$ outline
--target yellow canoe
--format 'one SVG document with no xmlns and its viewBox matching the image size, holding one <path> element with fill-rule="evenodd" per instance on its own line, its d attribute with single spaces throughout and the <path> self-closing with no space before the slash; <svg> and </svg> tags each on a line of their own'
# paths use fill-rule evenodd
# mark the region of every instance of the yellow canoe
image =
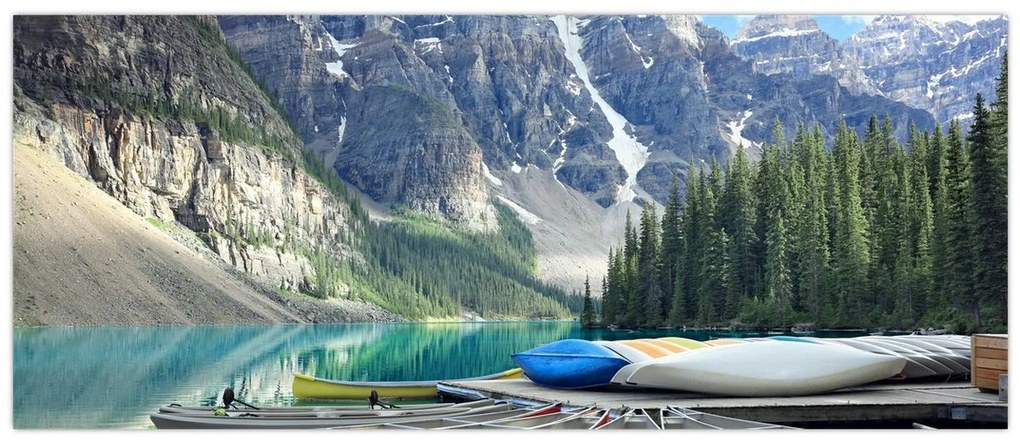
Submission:
<svg viewBox="0 0 1020 445">
<path fill-rule="evenodd" d="M 659 339 L 653 339 L 647 338 L 640 340 L 660 347 L 669 351 L 672 353 L 678 353 L 687 351 L 689 348 L 680 345 L 675 343 Z"/>
<path fill-rule="evenodd" d="M 438 397 L 436 385 L 442 380 L 426 381 L 365 382 L 359 381 L 345 381 L 322 379 L 311 376 L 295 373 L 292 387 L 292 391 L 295 397 L 302 400 L 317 399 L 365 399 L 369 397 L 372 390 L 376 390 L 380 398 L 433 398 Z M 455 379 L 452 381 L 475 380 L 496 380 L 522 378 L 524 373 L 521 368 L 515 368 L 489 375 L 463 379 Z"/>
<path fill-rule="evenodd" d="M 616 342 L 632 347 L 648 355 L 652 358 L 657 358 L 672 354 L 673 352 L 660 346 L 647 342 L 636 340 L 617 340 Z"/>
<path fill-rule="evenodd" d="M 676 344 L 684 347 L 688 349 L 695 349 L 707 347 L 712 346 L 706 343 L 696 340 L 687 338 L 679 337 L 663 337 L 658 339 L 661 340 Z"/>
</svg>

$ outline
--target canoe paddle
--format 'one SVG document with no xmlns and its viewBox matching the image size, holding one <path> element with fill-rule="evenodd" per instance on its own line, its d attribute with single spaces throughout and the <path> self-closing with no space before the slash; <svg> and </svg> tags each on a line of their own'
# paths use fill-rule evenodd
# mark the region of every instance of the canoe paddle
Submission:
<svg viewBox="0 0 1020 445">
<path fill-rule="evenodd" d="M 234 390 L 229 387 L 224 390 L 222 397 L 223 401 L 225 407 L 230 407 L 233 402 L 237 402 L 248 407 L 256 410 L 260 410 L 260 408 L 251 405 L 243 401 L 235 399 Z"/>
</svg>

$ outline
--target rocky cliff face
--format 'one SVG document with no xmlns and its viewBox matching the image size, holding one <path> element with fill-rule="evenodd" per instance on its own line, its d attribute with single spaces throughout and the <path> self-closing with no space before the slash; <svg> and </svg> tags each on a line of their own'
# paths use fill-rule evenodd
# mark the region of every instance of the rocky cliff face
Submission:
<svg viewBox="0 0 1020 445">
<path fill-rule="evenodd" d="M 969 25 L 958 21 L 940 23 L 923 16 L 880 16 L 845 42 L 846 51 L 860 60 L 867 76 L 877 82 L 885 96 L 916 107 L 932 110 L 939 122 L 946 123 L 953 119 L 960 119 L 966 126 L 972 117 L 975 94 L 980 93 L 989 98 L 994 98 L 995 80 L 1001 67 L 1001 58 L 1007 47 L 1007 19 L 1003 16 Z"/>
<path fill-rule="evenodd" d="M 881 16 L 842 43 L 838 42 L 819 29 L 813 19 L 807 17 L 766 15 L 757 17 L 745 24 L 731 44 L 737 54 L 753 62 L 759 73 L 787 73 L 802 79 L 815 75 L 832 75 L 851 92 L 882 96 L 932 113 L 937 121 L 946 124 L 953 119 L 969 120 L 975 93 L 987 95 L 992 94 L 1002 55 L 1006 48 L 1007 24 L 1005 17 L 984 20 L 971 25 L 957 21 L 941 22 L 925 16 Z"/>
<path fill-rule="evenodd" d="M 23 16 L 15 19 L 15 76 L 17 104 L 14 120 L 14 140 L 49 152 L 76 173 L 87 178 L 139 215 L 177 222 L 208 237 L 207 242 L 222 259 L 272 289 L 314 289 L 316 270 L 302 251 L 319 250 L 341 259 L 359 258 L 350 244 L 361 230 L 350 208 L 297 166 L 300 145 L 264 95 L 238 64 L 230 60 L 221 39 L 216 45 L 215 22 L 203 18 L 73 16 L 69 17 Z M 262 129 L 260 134 L 249 134 L 237 129 L 248 126 Z M 156 32 L 163 33 L 159 40 L 150 35 Z M 238 127 L 222 123 L 242 122 Z"/>
<path fill-rule="evenodd" d="M 384 203 L 440 216 L 477 230 L 491 230 L 497 225 L 482 174 L 481 151 L 476 141 L 468 135 L 457 116 L 456 105 L 444 81 L 416 55 L 414 45 L 401 44 L 391 21 L 381 20 L 369 24 L 325 21 L 312 17 L 241 17 L 220 17 L 224 33 L 260 78 L 273 88 L 291 95 L 284 105 L 294 118 L 306 122 L 298 128 L 304 139 L 332 165 L 341 176 L 376 200 Z M 325 26 L 338 28 L 337 34 L 344 38 L 347 27 L 365 30 L 356 43 L 340 43 Z M 348 58 L 366 63 L 351 63 Z"/>
<path fill-rule="evenodd" d="M 820 29 L 814 19 L 808 16 L 786 15 L 760 15 L 744 24 L 730 44 L 735 53 L 753 62 L 757 71 L 766 74 L 787 73 L 799 78 L 817 74 L 829 74 L 839 79 L 839 83 L 855 95 L 867 94 L 872 95 L 881 94 L 878 85 L 864 74 L 858 61 L 844 50 L 841 43 Z"/>
<path fill-rule="evenodd" d="M 765 142 L 774 118 L 779 118 L 792 134 L 798 122 L 820 121 L 827 132 L 835 128 L 841 114 L 891 114 L 900 125 L 911 119 L 923 128 L 932 126 L 923 113 L 883 99 L 866 99 L 854 91 L 842 90 L 836 80 L 804 79 L 783 73 L 759 72 L 735 55 L 722 34 L 699 23 L 693 16 L 355 16 L 277 17 L 234 16 L 218 18 L 226 36 L 260 77 L 275 91 L 294 91 L 294 99 L 283 102 L 293 116 L 309 116 L 314 125 L 299 125 L 303 139 L 332 161 L 340 175 L 378 200 L 473 222 L 489 216 L 482 207 L 467 207 L 468 200 L 486 197 L 481 179 L 486 172 L 498 182 L 531 167 L 550 172 L 561 185 L 581 191 L 603 207 L 634 199 L 664 201 L 672 174 L 685 172 L 689 160 L 725 159 L 741 145 L 753 153 Z M 427 159 L 417 167 L 403 162 L 412 152 Z M 440 180 L 439 171 L 476 176 Z M 430 155 L 428 144 L 440 144 L 444 159 Z M 428 128 L 403 117 L 418 115 Z M 452 214 L 440 201 L 457 203 Z M 280 68 L 279 60 L 287 60 L 292 72 Z M 476 169 L 473 159 L 480 155 L 484 165 Z M 401 193 L 410 189 L 423 191 L 415 194 Z"/>
</svg>

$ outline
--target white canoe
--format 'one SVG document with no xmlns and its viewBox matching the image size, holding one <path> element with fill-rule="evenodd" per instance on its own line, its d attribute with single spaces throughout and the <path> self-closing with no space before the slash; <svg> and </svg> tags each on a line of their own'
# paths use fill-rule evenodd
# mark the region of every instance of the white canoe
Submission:
<svg viewBox="0 0 1020 445">
<path fill-rule="evenodd" d="M 842 388 L 864 384 L 896 376 L 906 364 L 905 358 L 876 354 L 833 345 L 799 342 L 769 341 L 765 342 L 752 342 L 721 348 L 704 348 L 625 366 L 612 378 L 612 383 L 635 387 L 665 389 L 734 396 L 793 396 L 823 393 Z"/>
<path fill-rule="evenodd" d="M 595 343 L 604 346 L 622 357 L 632 363 L 643 362 L 651 359 L 652 357 L 645 353 L 629 345 L 613 341 L 592 341 Z"/>
<path fill-rule="evenodd" d="M 924 378 L 939 375 L 936 371 L 921 363 L 909 356 L 904 356 L 890 349 L 884 345 L 875 343 L 862 341 L 858 338 L 835 338 L 833 339 L 821 339 L 824 343 L 841 345 L 847 347 L 878 354 L 904 358 L 906 363 L 902 371 L 903 377 L 908 379 L 917 378 Z"/>
</svg>

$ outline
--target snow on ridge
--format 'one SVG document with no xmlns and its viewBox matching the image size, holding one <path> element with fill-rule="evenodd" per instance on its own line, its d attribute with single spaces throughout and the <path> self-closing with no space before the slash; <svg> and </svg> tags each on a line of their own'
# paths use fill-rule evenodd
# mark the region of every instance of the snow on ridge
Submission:
<svg viewBox="0 0 1020 445">
<path fill-rule="evenodd" d="M 973 112 L 968 111 L 968 112 L 961 113 L 954 116 L 953 116 L 952 120 L 956 120 L 961 121 L 973 118 L 974 116 Z"/>
<path fill-rule="evenodd" d="M 341 115 L 340 119 L 340 123 L 338 129 L 338 146 L 342 143 L 345 131 L 346 123 L 346 117 Z"/>
<path fill-rule="evenodd" d="M 543 220 L 536 215 L 525 209 L 520 205 L 501 195 L 496 195 L 499 200 L 508 206 L 517 213 L 521 220 L 530 225 L 535 225 Z"/>
<path fill-rule="evenodd" d="M 493 184 L 497 186 L 502 186 L 502 182 L 499 178 L 492 174 L 489 168 L 485 162 L 482 162 L 483 173 L 486 178 Z"/>
<path fill-rule="evenodd" d="M 732 45 L 739 43 L 752 42 L 765 39 L 777 37 L 791 37 L 821 32 L 821 30 L 816 28 L 817 29 L 802 30 L 786 28 L 782 30 L 759 36 L 739 39 L 735 39 L 729 43 Z"/>
<path fill-rule="evenodd" d="M 430 37 L 428 38 L 418 39 L 414 40 L 414 46 L 415 50 L 422 50 L 421 55 L 423 55 L 435 49 L 442 54 L 442 48 L 440 40 L 438 37 Z"/>
<path fill-rule="evenodd" d="M 635 44 L 629 35 L 625 30 L 624 35 L 629 43 L 633 51 L 638 55 L 641 60 L 643 65 L 646 70 L 650 68 L 654 63 L 654 59 L 651 57 L 646 58 L 641 52 L 642 48 Z"/>
<path fill-rule="evenodd" d="M 448 81 L 451 85 L 454 81 L 454 80 L 450 72 L 450 70 L 449 65 L 444 65 L 444 68 L 448 78 Z"/>
<path fill-rule="evenodd" d="M 522 169 L 523 168 L 519 165 L 518 165 L 516 161 L 514 161 L 511 166 L 511 171 L 516 174 L 517 174 L 521 173 Z"/>
<path fill-rule="evenodd" d="M 338 60 L 334 62 L 329 62 L 325 64 L 328 71 L 342 78 L 346 77 L 350 77 L 349 74 L 344 71 L 343 66 L 342 58 L 346 51 L 357 46 L 357 43 L 345 44 L 341 43 L 334 38 L 331 33 L 326 32 L 326 35 L 330 41 Z"/>
<path fill-rule="evenodd" d="M 630 124 L 626 119 L 610 106 L 594 86 L 589 79 L 588 69 L 580 54 L 583 42 L 577 31 L 582 22 L 572 17 L 558 15 L 550 18 L 558 29 L 558 35 L 565 50 L 565 56 L 573 66 L 576 73 L 583 85 L 588 91 L 594 103 L 598 105 L 613 128 L 613 137 L 606 143 L 614 152 L 618 160 L 624 168 L 627 174 L 624 185 L 619 189 L 617 198 L 620 202 L 632 200 L 637 196 L 637 174 L 645 164 L 649 155 L 648 148 L 626 132 L 626 126 Z"/>
<path fill-rule="evenodd" d="M 739 121 L 732 121 L 726 124 L 730 131 L 730 139 L 734 144 L 738 146 L 742 145 L 746 149 L 759 145 L 743 137 L 742 135 L 742 131 L 746 125 L 747 119 L 753 115 L 753 111 L 749 109 L 744 111 Z"/>
<path fill-rule="evenodd" d="M 446 15 L 444 20 L 440 22 L 430 24 L 420 25 L 413 27 L 416 29 L 426 27 L 431 27 L 441 25 L 447 23 L 453 23 L 454 21 L 451 15 Z"/>
</svg>

